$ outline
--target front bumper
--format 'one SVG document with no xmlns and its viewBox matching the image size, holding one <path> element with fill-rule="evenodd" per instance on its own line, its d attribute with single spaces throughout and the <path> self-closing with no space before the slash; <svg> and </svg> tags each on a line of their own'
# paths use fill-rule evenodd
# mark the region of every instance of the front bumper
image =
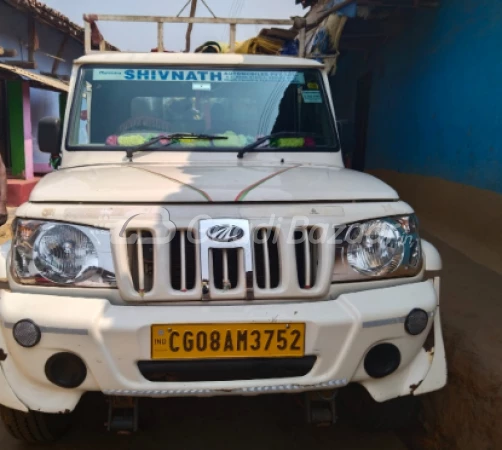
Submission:
<svg viewBox="0 0 502 450">
<path fill-rule="evenodd" d="M 378 402 L 405 395 L 426 393 L 443 387 L 446 382 L 446 366 L 439 311 L 438 279 L 395 287 L 345 294 L 333 301 L 263 305 L 209 306 L 113 306 L 107 300 L 20 294 L 2 291 L 0 298 L 0 350 L 4 351 L 6 358 L 0 362 L 0 403 L 19 410 L 38 410 L 51 413 L 74 410 L 84 392 L 100 391 L 108 395 L 148 397 L 216 396 L 221 395 L 255 395 L 264 393 L 295 392 L 338 388 L 354 381 L 363 384 Z M 310 373 L 302 378 L 183 383 L 177 382 L 150 382 L 141 375 L 136 362 L 150 359 L 150 326 L 159 323 L 236 323 L 306 322 L 306 355 L 317 355 L 317 361 Z M 56 352 L 77 353 L 85 362 L 88 369 L 87 380 L 77 389 L 68 390 L 54 386 L 47 380 L 44 369 L 46 361 Z M 364 358 L 369 349 L 381 342 L 393 343 L 401 351 L 401 365 L 395 373 L 379 380 L 370 378 L 364 368 Z M 34 349 L 24 349 L 16 343 L 12 334 L 13 324 L 24 319 L 31 319 L 42 328 L 42 340 Z M 431 319 L 425 332 L 418 336 L 411 336 L 403 329 L 404 318 L 416 307 L 430 313 Z M 424 342 L 434 328 L 434 345 Z"/>
</svg>

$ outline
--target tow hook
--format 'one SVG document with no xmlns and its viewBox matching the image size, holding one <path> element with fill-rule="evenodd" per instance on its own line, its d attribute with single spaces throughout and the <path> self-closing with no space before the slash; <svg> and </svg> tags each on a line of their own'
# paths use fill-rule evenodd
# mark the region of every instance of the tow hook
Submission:
<svg viewBox="0 0 502 450">
<path fill-rule="evenodd" d="M 139 403 L 138 398 L 128 397 L 109 397 L 108 402 L 109 406 L 107 427 L 108 431 L 115 432 L 119 434 L 130 434 L 138 431 L 139 415 Z"/>
<path fill-rule="evenodd" d="M 305 406 L 307 423 L 321 427 L 333 426 L 337 422 L 336 403 L 336 399 L 338 391 L 334 391 L 320 391 L 310 392 L 305 394 Z"/>
</svg>

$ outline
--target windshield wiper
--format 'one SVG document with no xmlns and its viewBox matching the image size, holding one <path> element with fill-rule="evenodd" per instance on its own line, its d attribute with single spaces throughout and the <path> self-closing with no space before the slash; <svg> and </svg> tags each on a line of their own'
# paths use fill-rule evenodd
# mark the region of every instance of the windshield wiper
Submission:
<svg viewBox="0 0 502 450">
<path fill-rule="evenodd" d="M 318 137 L 318 135 L 314 133 L 304 132 L 278 132 L 259 138 L 254 142 L 241 149 L 238 153 L 237 158 L 242 159 L 246 153 L 256 150 L 259 146 L 268 141 L 275 138 L 285 138 L 290 137 L 297 138 Z"/>
<path fill-rule="evenodd" d="M 229 138 L 226 136 L 221 136 L 202 134 L 180 133 L 176 133 L 178 134 L 161 135 L 150 140 L 145 143 L 135 147 L 129 148 L 126 151 L 128 160 L 129 159 L 131 163 L 133 157 L 136 153 L 144 151 L 148 149 L 154 145 L 164 140 L 168 140 L 168 143 L 162 145 L 163 148 L 168 147 L 174 144 L 173 140 L 182 139 L 205 140 L 213 141 L 214 140 L 226 140 Z"/>
</svg>

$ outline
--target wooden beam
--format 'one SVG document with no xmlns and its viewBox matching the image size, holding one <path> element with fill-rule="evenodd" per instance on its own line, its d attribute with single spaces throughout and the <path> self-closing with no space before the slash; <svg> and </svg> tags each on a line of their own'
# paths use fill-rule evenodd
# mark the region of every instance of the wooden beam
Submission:
<svg viewBox="0 0 502 450">
<path fill-rule="evenodd" d="M 58 75 L 51 72 L 45 72 L 41 71 L 40 74 L 54 79 L 63 81 L 67 82 L 70 80 L 71 76 L 69 75 Z"/>
<path fill-rule="evenodd" d="M 236 26 L 235 24 L 231 24 L 230 27 L 230 52 L 233 53 L 235 52 L 236 46 Z"/>
<path fill-rule="evenodd" d="M 28 61 L 31 63 L 35 63 L 35 53 L 39 48 L 38 38 L 36 28 L 36 23 L 34 19 L 30 17 L 28 24 L 28 34 L 29 38 L 28 47 Z"/>
<path fill-rule="evenodd" d="M 0 47 L 0 56 L 7 57 L 16 57 L 17 55 L 17 50 L 13 49 L 6 49 L 2 47 Z"/>
<path fill-rule="evenodd" d="M 85 52 L 89 54 L 92 50 L 92 32 L 91 25 L 89 21 L 85 20 L 84 23 L 84 27 L 85 33 L 84 42 Z"/>
<path fill-rule="evenodd" d="M 66 33 L 61 43 L 59 48 L 55 59 L 53 64 L 51 73 L 54 75 L 56 74 L 62 59 L 63 53 L 69 39 L 69 35 L 67 34 Z"/>
<path fill-rule="evenodd" d="M 231 24 L 240 25 L 258 25 L 281 26 L 287 26 L 292 27 L 295 23 L 294 19 L 285 20 L 273 19 L 248 19 L 226 18 L 190 17 L 154 16 L 113 15 L 104 15 L 93 14 L 84 16 L 85 38 L 85 52 L 89 53 L 93 52 L 91 35 L 92 31 L 91 25 L 88 19 L 92 17 L 93 22 L 99 21 L 141 23 L 158 23 L 166 24 L 170 23 L 191 24 L 231 25 Z M 187 32 L 187 37 L 190 38 L 191 34 Z M 191 42 L 188 43 L 191 48 Z"/>
<path fill-rule="evenodd" d="M 162 23 L 158 23 L 158 40 L 157 51 L 160 53 L 164 52 L 165 49 L 164 44 L 164 24 Z"/>
<path fill-rule="evenodd" d="M 183 17 L 161 16 L 149 16 L 115 15 L 105 15 L 93 14 L 96 21 L 127 22 L 147 22 L 154 23 L 152 22 L 192 24 L 212 24 L 219 25 L 224 24 L 228 25 L 232 24 L 243 25 L 265 25 L 288 26 L 292 26 L 295 22 L 291 19 L 254 19 L 220 18 L 196 17 Z"/>
<path fill-rule="evenodd" d="M 186 35 L 186 44 L 185 53 L 189 53 L 191 49 L 191 36 L 193 28 L 193 23 L 189 23 Z M 194 18 L 196 13 L 197 4 L 197 0 L 192 0 L 191 4 L 190 13 L 190 18 Z"/>
<path fill-rule="evenodd" d="M 14 61 L 8 61 L 8 64 L 12 66 L 18 67 L 26 69 L 36 69 L 37 67 L 36 63 L 34 62 L 26 61 L 16 60 Z"/>
</svg>

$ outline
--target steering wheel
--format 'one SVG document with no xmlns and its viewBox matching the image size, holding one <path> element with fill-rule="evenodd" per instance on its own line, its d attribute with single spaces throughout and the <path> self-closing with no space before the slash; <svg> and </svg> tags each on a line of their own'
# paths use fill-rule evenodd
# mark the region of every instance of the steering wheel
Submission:
<svg viewBox="0 0 502 450">
<path fill-rule="evenodd" d="M 149 116 L 141 116 L 137 117 L 131 118 L 124 122 L 119 126 L 118 133 L 119 135 L 127 133 L 133 131 L 139 131 L 143 132 L 148 131 L 153 131 L 161 133 L 164 132 L 168 132 L 171 128 L 171 124 L 168 122 L 158 118 Z"/>
</svg>

